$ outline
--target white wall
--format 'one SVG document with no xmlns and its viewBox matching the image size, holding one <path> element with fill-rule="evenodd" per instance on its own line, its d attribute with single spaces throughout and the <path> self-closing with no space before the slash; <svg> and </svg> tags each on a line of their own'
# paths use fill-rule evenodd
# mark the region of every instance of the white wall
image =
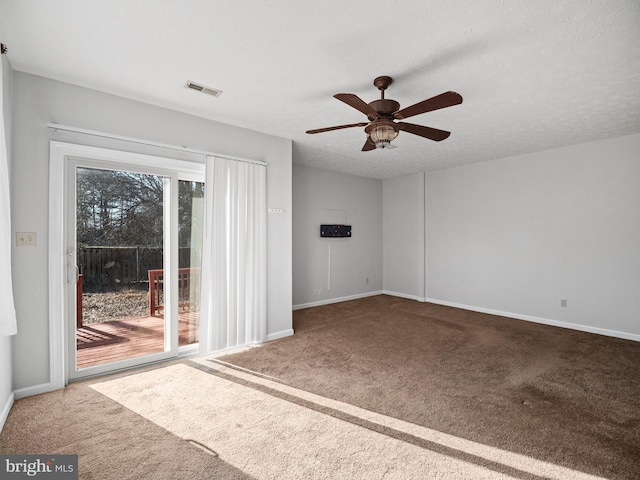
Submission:
<svg viewBox="0 0 640 480">
<path fill-rule="evenodd" d="M 37 247 L 14 249 L 13 259 L 15 272 L 14 283 L 19 332 L 13 343 L 14 381 L 16 390 L 49 383 L 47 253 L 49 140 L 57 140 L 136 151 L 174 157 L 174 152 L 127 144 L 76 134 L 52 131 L 45 126 L 51 122 L 210 151 L 226 155 L 267 161 L 267 201 L 269 207 L 283 209 L 285 214 L 268 214 L 268 336 L 273 337 L 288 332 L 292 329 L 291 300 L 292 279 L 291 172 L 291 141 L 75 86 L 15 71 L 14 85 L 12 184 L 12 215 L 14 231 L 37 232 Z"/>
<path fill-rule="evenodd" d="M 424 191 L 425 174 L 421 173 L 409 176 L 385 180 L 383 186 L 383 284 L 385 292 L 394 295 L 419 300 L 425 299 L 425 264 L 424 260 L 425 224 Z"/>
<path fill-rule="evenodd" d="M 424 298 L 429 301 L 611 335 L 640 340 L 640 156 L 640 134 L 426 173 L 426 240 L 426 290 Z M 414 272 L 404 278 L 400 275 L 421 257 L 415 253 L 417 238 L 415 233 L 408 235 L 403 245 L 398 233 L 389 232 L 391 226 L 409 222 L 420 210 L 419 186 L 414 176 L 385 181 L 385 291 L 413 298 L 420 293 L 421 282 Z M 567 308 L 560 307 L 560 299 L 567 299 Z"/>
<path fill-rule="evenodd" d="M 0 431 L 4 423 L 4 418 L 8 413 L 8 409 L 11 403 L 13 387 L 12 360 L 12 337 L 0 336 Z M 13 72 L 10 64 L 5 55 L 0 55 L 0 61 L 2 62 L 3 110 L 0 114 L 4 114 L 4 122 L 6 134 L 7 149 L 9 153 L 9 159 L 11 155 L 12 108 L 12 94 Z M 5 305 L 0 305 L 1 310 Z"/>
<path fill-rule="evenodd" d="M 427 295 L 431 299 L 578 325 L 582 328 L 603 333 L 640 335 L 640 134 L 428 173 L 426 187 L 427 221 Z M 568 299 L 568 308 L 560 308 L 560 298 Z"/>
<path fill-rule="evenodd" d="M 370 294 L 382 291 L 382 181 L 344 174 L 294 164 L 293 171 L 293 271 L 293 307 L 311 306 Z M 322 224 L 348 224 L 352 226 L 352 238 L 320 238 L 320 226 Z M 331 252 L 331 262 L 329 275 L 329 248 Z M 315 290 L 321 290 L 320 295 L 314 295 Z M 330 282 L 331 291 L 327 291 Z"/>
</svg>

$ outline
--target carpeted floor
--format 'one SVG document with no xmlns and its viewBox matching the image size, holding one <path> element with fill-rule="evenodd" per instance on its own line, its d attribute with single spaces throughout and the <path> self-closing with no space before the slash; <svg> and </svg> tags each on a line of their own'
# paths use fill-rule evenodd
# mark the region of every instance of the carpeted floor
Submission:
<svg viewBox="0 0 640 480">
<path fill-rule="evenodd" d="M 0 437 L 0 453 L 79 453 L 80 478 L 186 478 L 405 478 L 640 479 L 640 343 L 627 341 L 386 296 L 378 296 L 294 312 L 295 335 L 225 357 L 205 357 L 70 385 L 64 390 L 16 401 Z"/>
<path fill-rule="evenodd" d="M 80 480 L 139 480 L 143 479 L 164 480 L 198 480 L 227 479 L 250 480 L 250 476 L 226 463 L 194 443 L 178 437 L 159 426 L 90 388 L 90 381 L 70 384 L 65 389 L 16 401 L 0 435 L 0 454 L 78 454 L 78 470 Z"/>
<path fill-rule="evenodd" d="M 381 295 L 353 301 L 302 310 L 295 312 L 295 336 L 222 359 L 230 363 L 280 379 L 284 383 L 366 409 L 466 439 L 609 479 L 640 479 L 640 343 Z"/>
</svg>

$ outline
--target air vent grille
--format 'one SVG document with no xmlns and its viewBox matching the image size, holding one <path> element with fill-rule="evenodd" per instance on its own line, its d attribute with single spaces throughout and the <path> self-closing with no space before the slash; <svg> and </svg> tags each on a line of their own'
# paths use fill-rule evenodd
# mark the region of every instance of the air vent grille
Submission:
<svg viewBox="0 0 640 480">
<path fill-rule="evenodd" d="M 220 96 L 223 91 L 219 90 L 192 82 L 193 81 L 188 81 L 185 86 L 190 89 L 191 89 L 216 97 Z"/>
<path fill-rule="evenodd" d="M 203 86 L 196 84 L 192 82 L 188 82 L 186 86 L 191 89 L 198 90 L 196 91 L 201 91 L 205 88 Z"/>
</svg>

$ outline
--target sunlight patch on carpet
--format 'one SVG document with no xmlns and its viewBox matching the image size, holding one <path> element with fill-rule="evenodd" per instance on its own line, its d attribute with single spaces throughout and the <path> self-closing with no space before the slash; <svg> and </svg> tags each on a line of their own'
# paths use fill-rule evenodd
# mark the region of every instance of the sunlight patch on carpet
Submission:
<svg viewBox="0 0 640 480">
<path fill-rule="evenodd" d="M 589 480 L 600 478 L 432 430 L 293 388 L 260 376 L 209 361 L 205 356 L 186 363 L 177 364 L 92 384 L 90 387 L 180 437 L 215 453 L 223 460 L 257 479 L 396 478 L 490 479 L 537 478 Z"/>
</svg>

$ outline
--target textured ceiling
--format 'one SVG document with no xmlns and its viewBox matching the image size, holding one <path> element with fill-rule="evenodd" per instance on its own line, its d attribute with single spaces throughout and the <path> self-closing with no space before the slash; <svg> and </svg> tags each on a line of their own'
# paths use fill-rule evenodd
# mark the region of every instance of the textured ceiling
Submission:
<svg viewBox="0 0 640 480">
<path fill-rule="evenodd" d="M 8 45 L 12 68 L 279 136 L 293 139 L 294 162 L 374 178 L 388 178 L 559 147 L 640 132 L 640 2 L 636 0 L 383 0 L 327 0 L 307 3 L 296 0 L 147 0 L 125 1 L 101 0 L 0 0 L 0 41 Z M 385 95 L 406 106 L 451 89 L 462 94 L 463 104 L 413 117 L 409 121 L 453 132 L 444 142 L 434 142 L 402 132 L 394 142 L 398 148 L 360 152 L 366 136 L 360 127 L 307 136 L 306 129 L 367 121 L 364 115 L 331 97 L 337 92 L 355 93 L 367 102 L 379 97 L 372 80 L 383 74 L 395 78 Z M 188 79 L 224 91 L 218 99 L 183 88 Z"/>
</svg>

